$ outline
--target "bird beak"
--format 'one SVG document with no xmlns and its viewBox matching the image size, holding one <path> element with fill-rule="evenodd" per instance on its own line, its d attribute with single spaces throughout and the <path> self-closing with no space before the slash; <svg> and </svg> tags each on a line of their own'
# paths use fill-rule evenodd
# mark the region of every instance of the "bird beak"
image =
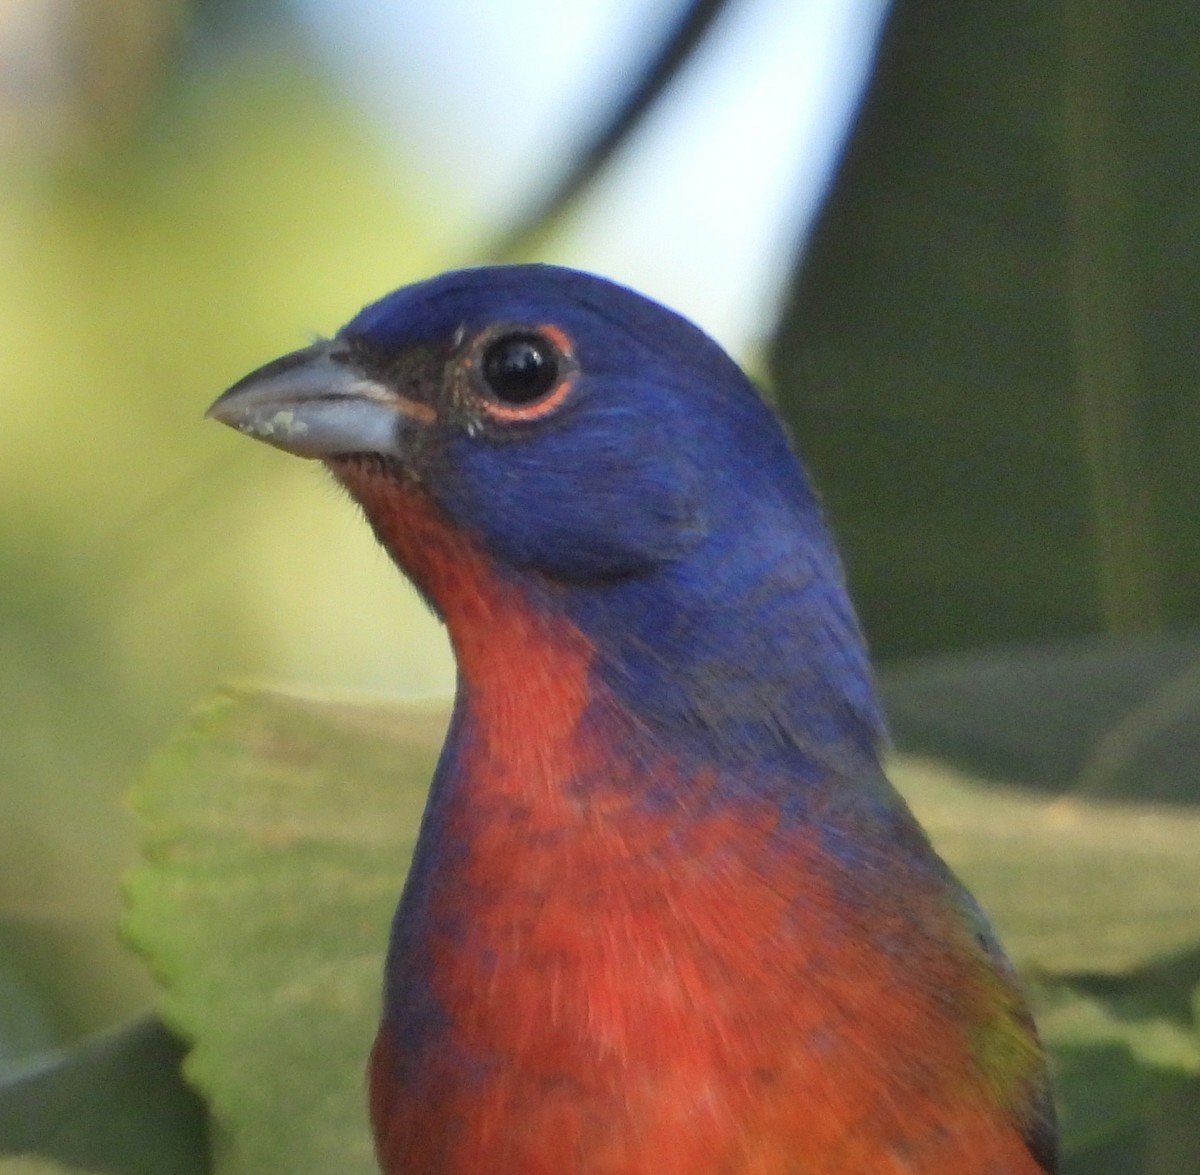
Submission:
<svg viewBox="0 0 1200 1175">
<path fill-rule="evenodd" d="M 415 425 L 432 423 L 436 417 L 433 407 L 405 398 L 388 386 L 361 374 L 336 352 L 334 343 L 323 341 L 274 360 L 241 379 L 216 400 L 205 415 L 247 435 L 300 457 L 326 459 L 354 454 L 373 453 L 401 458 L 412 448 L 406 436 Z"/>
</svg>

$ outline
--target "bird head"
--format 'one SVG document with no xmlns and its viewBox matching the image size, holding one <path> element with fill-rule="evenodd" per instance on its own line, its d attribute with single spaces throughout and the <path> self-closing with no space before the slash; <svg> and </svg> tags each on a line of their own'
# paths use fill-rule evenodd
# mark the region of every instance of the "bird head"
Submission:
<svg viewBox="0 0 1200 1175">
<path fill-rule="evenodd" d="M 817 502 L 778 422 L 735 363 L 696 326 L 639 294 L 594 276 L 548 265 L 469 268 L 397 290 L 364 309 L 333 337 L 268 363 L 233 386 L 210 409 L 209 416 L 288 452 L 322 460 L 362 505 L 383 544 L 448 624 L 457 648 L 483 620 L 460 603 L 482 574 L 513 586 L 517 596 L 565 617 L 599 652 L 598 663 L 613 685 L 659 708 L 663 719 L 744 739 L 749 727 L 771 727 L 786 743 L 788 728 L 826 724 L 837 740 L 874 749 L 880 726 L 858 630 Z"/>
</svg>

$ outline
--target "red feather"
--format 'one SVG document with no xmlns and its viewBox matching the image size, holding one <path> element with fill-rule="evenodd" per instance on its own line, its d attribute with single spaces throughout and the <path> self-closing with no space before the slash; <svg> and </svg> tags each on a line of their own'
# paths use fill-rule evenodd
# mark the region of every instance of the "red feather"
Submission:
<svg viewBox="0 0 1200 1175">
<path fill-rule="evenodd" d="M 529 609 L 520 590 L 499 577 L 475 543 L 446 524 L 428 499 L 360 466 L 341 470 L 387 546 L 443 611 L 454 641 L 477 736 L 463 752 L 449 832 L 469 849 L 431 922 L 460 929 L 431 937 L 433 992 L 452 1024 L 445 1039 L 423 1056 L 419 1082 L 402 1082 L 389 1024 L 379 1034 L 371 1064 L 371 1110 L 382 1167 L 389 1175 L 499 1171 L 538 1175 L 693 1175 L 700 1170 L 738 1175 L 1041 1174 L 1012 1119 L 980 1073 L 967 1026 L 997 1017 L 997 978 L 976 962 L 968 931 L 945 915 L 943 889 L 906 882 L 902 895 L 881 887 L 859 919 L 845 897 L 865 883 L 826 853 L 811 826 L 783 821 L 770 803 L 705 804 L 712 778 L 687 781 L 696 811 L 683 821 L 676 807 L 655 816 L 635 782 L 680 770 L 667 759 L 647 760 L 649 741 L 591 673 L 592 649 L 577 629 Z M 927 951 L 881 951 L 891 919 L 902 941 L 916 916 L 930 923 Z M 462 1057 L 485 1059 L 468 1076 Z"/>
</svg>

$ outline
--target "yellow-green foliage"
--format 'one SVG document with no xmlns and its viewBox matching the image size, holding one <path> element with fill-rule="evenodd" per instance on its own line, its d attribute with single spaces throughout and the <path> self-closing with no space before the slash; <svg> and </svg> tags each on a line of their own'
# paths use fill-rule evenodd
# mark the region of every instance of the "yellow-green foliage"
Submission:
<svg viewBox="0 0 1200 1175">
<path fill-rule="evenodd" d="M 438 628 L 381 556 L 349 507 L 325 484 L 320 470 L 247 445 L 201 417 L 210 400 L 245 370 L 342 323 L 365 299 L 449 263 L 456 226 L 450 204 L 365 131 L 315 78 L 283 59 L 259 53 L 179 88 L 127 144 L 69 172 L 6 169 L 0 177 L 0 785 L 0 948 L 0 968 L 17 965 L 48 999 L 62 1033 L 102 1026 L 149 999 L 144 975 L 116 942 L 117 874 L 132 856 L 131 835 L 117 798 L 139 760 L 219 680 L 248 677 L 416 692 L 448 691 L 452 674 Z"/>
<path fill-rule="evenodd" d="M 364 1104 L 363 1068 L 376 1025 L 384 947 L 447 715 L 427 707 L 329 703 L 243 689 L 211 704 L 153 761 L 133 794 L 146 861 L 129 878 L 127 932 L 165 985 L 161 1008 L 171 1024 L 196 1044 L 186 1069 L 216 1115 L 219 1175 L 317 1175 L 373 1171 Z M 1200 813 L 1047 799 L 973 781 L 931 762 L 902 759 L 891 772 L 951 864 L 995 917 L 1001 936 L 1033 986 L 1044 1038 L 1055 1056 L 1068 1151 L 1146 1111 L 1146 1072 L 1185 1077 L 1200 1073 L 1200 1044 L 1192 1021 L 1148 1005 L 1138 990 L 1105 998 L 1086 990 L 1099 979 L 1115 988 L 1200 942 Z M 1095 1109 L 1096 1073 L 1118 1094 L 1121 1116 Z"/>
</svg>

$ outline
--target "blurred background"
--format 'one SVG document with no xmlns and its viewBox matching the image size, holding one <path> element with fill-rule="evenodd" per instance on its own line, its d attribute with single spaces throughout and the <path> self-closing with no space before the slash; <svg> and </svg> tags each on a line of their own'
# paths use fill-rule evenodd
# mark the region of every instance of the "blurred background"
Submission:
<svg viewBox="0 0 1200 1175">
<path fill-rule="evenodd" d="M 454 676 L 443 636 L 321 472 L 200 420 L 208 403 L 246 370 L 335 328 L 380 293 L 446 268 L 498 257 L 547 259 L 603 273 L 671 304 L 707 328 L 769 387 L 827 497 L 903 746 L 956 752 L 1025 785 L 1187 804 L 1200 801 L 1200 651 L 1193 635 L 1200 610 L 1200 419 L 1195 332 L 1200 316 L 1200 7 L 1172 0 L 955 5 L 945 0 L 567 0 L 391 4 L 376 0 L 0 0 L 0 1010 L 0 1063 L 82 1036 L 149 1006 L 151 983 L 117 938 L 120 872 L 133 857 L 133 831 L 120 797 L 147 753 L 222 681 L 251 679 L 303 690 L 448 696 Z"/>
</svg>

